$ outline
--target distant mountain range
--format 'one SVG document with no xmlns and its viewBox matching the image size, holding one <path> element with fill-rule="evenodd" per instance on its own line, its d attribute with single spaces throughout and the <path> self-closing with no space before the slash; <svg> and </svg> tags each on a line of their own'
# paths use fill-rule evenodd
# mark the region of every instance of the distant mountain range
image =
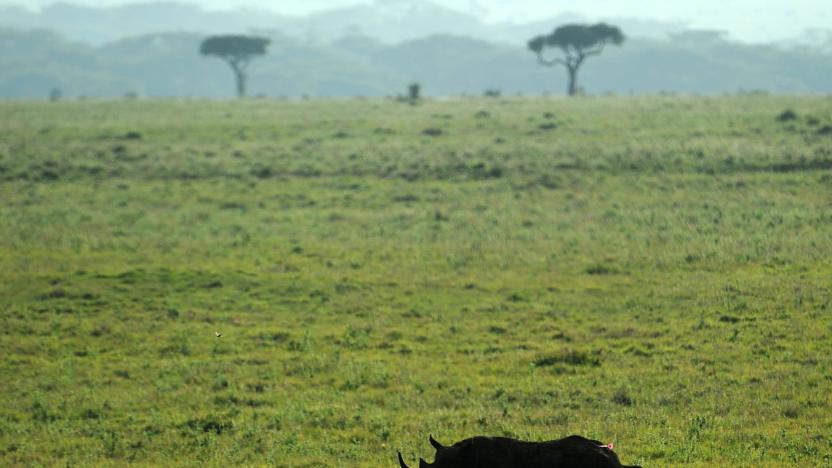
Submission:
<svg viewBox="0 0 832 468">
<path fill-rule="evenodd" d="M 99 45 L 126 37 L 164 32 L 188 32 L 211 33 L 264 31 L 271 32 L 278 31 L 285 35 L 309 41 L 327 42 L 346 35 L 366 35 L 391 44 L 436 34 L 451 34 L 498 42 L 522 44 L 532 36 L 549 31 L 559 24 L 587 20 L 577 15 L 568 13 L 528 23 L 485 23 L 476 17 L 443 7 L 427 0 L 377 0 L 372 4 L 360 4 L 350 7 L 329 10 L 303 17 L 284 16 L 263 10 L 251 10 L 209 11 L 192 4 L 169 2 L 139 3 L 125 6 L 94 8 L 64 3 L 54 3 L 37 12 L 18 7 L 0 7 L 0 26 L 22 29 L 49 29 L 60 33 L 69 38 Z M 684 29 L 682 24 L 623 18 L 608 18 L 634 37 L 661 38 Z"/>
<path fill-rule="evenodd" d="M 388 45 L 368 36 L 352 35 L 328 43 L 310 42 L 274 33 L 267 55 L 254 60 L 250 68 L 250 95 L 301 97 L 391 96 L 404 93 L 409 82 L 420 82 L 427 96 L 478 94 L 494 89 L 506 94 L 563 94 L 566 84 L 563 69 L 537 66 L 533 54 L 521 45 L 500 44 L 467 37 L 436 35 Z M 41 30 L 27 31 L 0 29 L 0 98 L 45 99 L 54 88 L 65 98 L 84 96 L 120 97 L 127 94 L 150 97 L 231 97 L 234 93 L 232 75 L 227 65 L 218 59 L 199 56 L 198 50 L 205 33 L 161 33 L 126 38 L 96 47 L 67 39 L 57 33 Z M 630 38 L 622 47 L 612 47 L 588 61 L 581 71 L 581 85 L 589 94 L 678 92 L 706 94 L 754 90 L 795 93 L 832 93 L 832 55 L 803 50 L 783 50 L 769 46 L 751 46 L 728 42 L 716 36 L 682 34 L 671 40 Z"/>
<path fill-rule="evenodd" d="M 89 8 L 57 3 L 38 12 L 12 7 L 0 7 L 0 98 L 44 99 L 51 93 L 64 96 L 231 97 L 234 93 L 232 75 L 226 63 L 198 55 L 199 44 L 208 34 L 250 32 L 271 38 L 268 55 L 257 59 L 251 65 L 249 87 L 251 95 L 302 97 L 389 96 L 404 93 L 407 83 L 420 82 L 426 96 L 481 94 L 487 90 L 511 94 L 563 93 L 566 85 L 564 70 L 540 67 L 525 46 L 528 39 L 564 23 L 583 21 L 580 17 L 568 14 L 527 24 L 486 24 L 473 17 L 420 0 L 378 0 L 375 4 L 328 11 L 301 18 L 249 11 L 215 12 L 180 3 L 151 3 L 112 8 Z M 580 85 L 589 93 L 719 93 L 755 90 L 792 93 L 832 93 L 832 32 L 819 30 L 789 44 L 751 45 L 733 42 L 717 31 L 687 31 L 680 25 L 610 18 L 629 37 L 622 47 L 611 47 L 587 62 L 580 72 Z"/>
</svg>

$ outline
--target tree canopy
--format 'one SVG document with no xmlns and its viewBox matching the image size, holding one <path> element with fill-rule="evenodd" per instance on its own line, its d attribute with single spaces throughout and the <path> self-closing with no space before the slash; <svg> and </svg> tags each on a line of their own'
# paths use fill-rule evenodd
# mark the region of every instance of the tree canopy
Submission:
<svg viewBox="0 0 832 468">
<path fill-rule="evenodd" d="M 603 50 L 604 46 L 609 43 L 618 45 L 624 41 L 624 36 L 618 27 L 608 25 L 604 23 L 599 23 L 594 25 L 587 25 L 569 24 L 556 28 L 549 36 L 537 36 L 543 41 L 539 44 L 559 48 L 566 53 L 578 53 L 582 52 L 586 54 L 599 53 Z"/>
<path fill-rule="evenodd" d="M 213 55 L 227 60 L 231 59 L 240 61 L 245 60 L 249 60 L 255 56 L 264 55 L 270 40 L 265 38 L 252 36 L 238 35 L 221 35 L 207 38 L 201 43 L 200 52 L 204 55 Z"/>
</svg>

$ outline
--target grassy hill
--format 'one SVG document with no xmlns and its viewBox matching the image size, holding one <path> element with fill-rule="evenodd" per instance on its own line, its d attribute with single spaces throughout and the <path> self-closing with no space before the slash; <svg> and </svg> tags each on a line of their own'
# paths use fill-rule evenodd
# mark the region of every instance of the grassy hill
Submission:
<svg viewBox="0 0 832 468">
<path fill-rule="evenodd" d="M 120 102 L 2 103 L 0 126 L 0 350 L 0 464 L 166 465 L 394 466 L 396 451 L 432 459 L 428 433 L 447 443 L 479 433 L 542 440 L 577 433 L 614 443 L 622 461 L 650 466 L 818 466 L 828 463 L 832 409 L 828 389 L 832 375 L 829 278 L 832 273 L 832 98 L 738 96 L 719 98 L 464 99 L 427 102 L 414 106 L 383 100 L 299 102 Z"/>
</svg>

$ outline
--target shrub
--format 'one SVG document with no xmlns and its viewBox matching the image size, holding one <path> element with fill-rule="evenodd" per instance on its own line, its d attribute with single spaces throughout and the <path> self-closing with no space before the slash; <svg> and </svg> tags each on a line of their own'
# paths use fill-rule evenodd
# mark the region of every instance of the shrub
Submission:
<svg viewBox="0 0 832 468">
<path fill-rule="evenodd" d="M 616 390 L 612 397 L 612 401 L 617 404 L 624 406 L 631 406 L 633 403 L 633 399 L 629 395 L 625 387 L 621 387 Z"/>
<path fill-rule="evenodd" d="M 421 87 L 419 83 L 411 83 L 408 87 L 408 100 L 411 105 L 415 105 L 419 101 L 421 97 Z"/>
<path fill-rule="evenodd" d="M 558 364 L 566 364 L 576 366 L 588 366 L 595 367 L 600 366 L 601 362 L 599 358 L 586 352 L 569 349 L 565 349 L 558 353 L 539 356 L 532 362 L 535 367 L 546 367 Z"/>
<path fill-rule="evenodd" d="M 784 122 L 796 120 L 798 118 L 797 113 L 790 109 L 786 109 L 778 115 L 777 120 L 780 122 Z"/>
</svg>

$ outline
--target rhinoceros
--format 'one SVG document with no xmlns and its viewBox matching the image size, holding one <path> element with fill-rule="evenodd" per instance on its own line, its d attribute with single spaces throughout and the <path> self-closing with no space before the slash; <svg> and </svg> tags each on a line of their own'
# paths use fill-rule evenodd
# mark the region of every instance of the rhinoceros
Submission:
<svg viewBox="0 0 832 468">
<path fill-rule="evenodd" d="M 629 467 L 622 465 L 612 448 L 612 444 L 606 444 L 577 435 L 573 435 L 561 439 L 539 442 L 531 442 L 502 437 L 487 437 L 479 436 L 466 439 L 449 446 L 443 445 L 430 436 L 429 441 L 436 450 L 435 461 L 431 464 L 420 458 L 419 468 L 641 468 L 636 466 Z M 400 468 L 409 468 L 399 451 L 398 457 Z"/>
</svg>

